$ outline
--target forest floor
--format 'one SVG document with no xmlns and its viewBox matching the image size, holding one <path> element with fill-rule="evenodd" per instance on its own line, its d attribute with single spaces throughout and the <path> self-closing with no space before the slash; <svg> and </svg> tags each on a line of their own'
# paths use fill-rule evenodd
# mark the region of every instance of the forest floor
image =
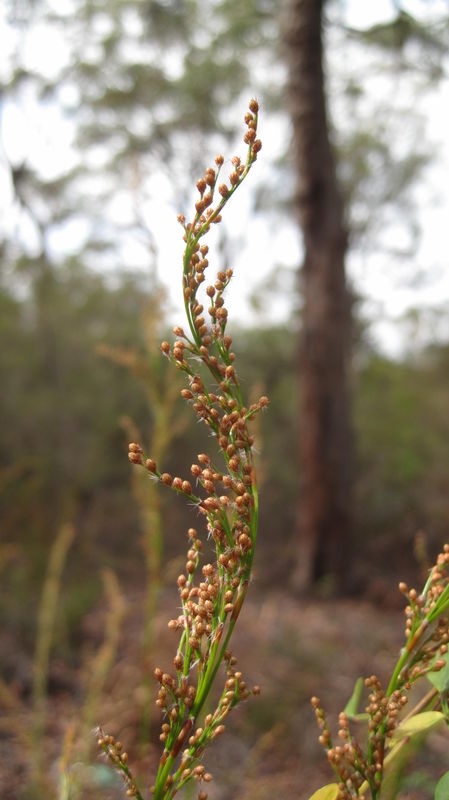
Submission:
<svg viewBox="0 0 449 800">
<path fill-rule="evenodd" d="M 311 695 L 319 695 L 333 725 L 351 694 L 357 677 L 377 674 L 383 683 L 389 679 L 403 636 L 402 612 L 355 601 L 298 601 L 287 594 L 250 592 L 234 636 L 232 648 L 248 686 L 261 685 L 261 696 L 251 698 L 230 715 L 226 733 L 215 742 L 204 758 L 215 779 L 207 788 L 210 800 L 306 800 L 319 786 L 334 780 L 323 751 L 317 740 L 318 731 L 310 704 Z M 85 728 L 93 713 L 106 731 L 121 738 L 139 775 L 152 775 L 160 750 L 158 713 L 152 702 L 151 746 L 139 743 L 140 720 L 149 699 L 144 685 L 141 652 L 143 595 L 137 590 L 126 599 L 126 610 L 112 669 L 108 670 L 102 692 L 92 693 L 88 711 L 85 687 L 104 636 L 105 610 L 101 606 L 86 617 L 83 626 L 83 643 L 77 663 L 69 665 L 60 658 L 52 661 L 43 735 L 39 730 L 39 721 L 30 710 L 31 667 L 24 666 L 12 651 L 12 642 L 0 640 L 0 645 L 14 671 L 8 687 L 0 684 L 0 708 L 4 711 L 1 725 L 0 796 L 3 800 L 64 800 L 61 755 L 65 748 L 68 773 L 80 788 L 69 797 L 74 800 L 124 800 L 122 781 L 96 756 L 94 735 Z M 436 779 L 448 769 L 449 736 L 444 730 L 433 734 L 405 781 L 400 800 L 431 800 Z M 167 629 L 167 620 L 176 614 L 177 598 L 164 590 L 154 624 L 154 637 L 158 654 L 153 663 L 169 670 L 177 637 Z M 143 781 L 145 798 L 151 780 Z M 113 651 L 103 651 L 104 664 Z M 185 797 L 196 798 L 196 792 Z"/>
</svg>

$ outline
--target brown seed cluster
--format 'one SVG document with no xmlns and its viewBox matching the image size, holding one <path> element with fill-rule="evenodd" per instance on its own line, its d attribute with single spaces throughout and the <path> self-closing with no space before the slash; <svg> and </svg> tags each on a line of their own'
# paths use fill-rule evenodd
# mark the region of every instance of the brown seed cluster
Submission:
<svg viewBox="0 0 449 800">
<path fill-rule="evenodd" d="M 126 787 L 126 797 L 132 798 L 133 797 L 139 800 L 143 800 L 132 774 L 128 765 L 128 754 L 123 751 L 123 747 L 121 742 L 116 740 L 112 735 L 106 734 L 99 728 L 97 731 L 97 742 L 98 746 L 104 753 L 112 765 L 120 772 Z"/>
<path fill-rule="evenodd" d="M 446 544 L 440 554 L 421 593 L 401 582 L 398 589 L 407 597 L 408 603 L 405 610 L 406 624 L 405 628 L 406 644 L 401 653 L 386 691 L 376 676 L 372 675 L 364 681 L 369 692 L 366 712 L 368 719 L 367 745 L 365 751 L 351 734 L 348 717 L 343 711 L 339 717 L 338 737 L 342 743 L 334 747 L 325 714 L 318 698 L 311 698 L 320 730 L 319 742 L 326 748 L 329 761 L 339 779 L 339 796 L 344 800 L 359 796 L 359 789 L 364 785 L 370 789 L 371 795 L 376 796 L 382 784 L 386 746 L 401 722 L 401 713 L 408 702 L 408 694 L 416 680 L 431 672 L 436 672 L 447 666 L 447 658 L 449 638 L 449 545 Z M 410 712 L 409 717 L 422 710 L 420 703 Z M 432 701 L 438 704 L 438 692 L 434 691 Z"/>
<path fill-rule="evenodd" d="M 411 684 L 430 671 L 438 671 L 446 665 L 445 657 L 448 651 L 449 633 L 449 620 L 447 614 L 449 607 L 449 547 L 447 543 L 437 558 L 436 563 L 430 571 L 429 577 L 422 592 L 418 593 L 414 588 L 410 589 L 403 581 L 399 585 L 399 590 L 408 598 L 408 604 L 405 609 L 405 635 L 407 640 L 405 650 L 409 657 L 401 673 L 401 682 Z"/>
<path fill-rule="evenodd" d="M 128 457 L 130 462 L 134 464 L 142 465 L 143 462 L 142 457 L 143 451 L 140 445 L 133 442 L 129 444 L 129 450 Z"/>
<path fill-rule="evenodd" d="M 188 325 L 187 332 L 179 325 L 174 328 L 175 342 L 161 342 L 161 351 L 185 376 L 187 382 L 180 395 L 191 405 L 199 421 L 206 425 L 218 445 L 219 461 L 206 453 L 199 453 L 191 466 L 189 479 L 162 471 L 153 459 L 145 455 L 140 444 L 133 442 L 129 444 L 129 458 L 132 463 L 145 468 L 151 477 L 170 489 L 185 496 L 204 520 L 208 540 L 212 546 L 213 556 L 208 560 L 204 555 L 203 540 L 195 527 L 189 528 L 185 566 L 177 580 L 180 602 L 179 614 L 168 621 L 168 627 L 180 637 L 170 671 L 157 667 L 153 675 L 158 683 L 157 704 L 163 715 L 160 738 L 164 748 L 153 791 L 156 800 L 171 797 L 190 779 L 206 784 L 213 779 L 200 761 L 205 747 L 225 730 L 224 720 L 232 708 L 260 690 L 258 686 L 248 689 L 229 647 L 229 641 L 247 591 L 253 560 L 258 518 L 257 486 L 254 467 L 252 421 L 269 404 L 265 395 L 248 407 L 244 404 L 230 335 L 226 331 L 228 316 L 224 296 L 233 274 L 232 268 L 219 270 L 211 281 L 206 282 L 206 275 L 210 270 L 208 246 L 202 241 L 212 224 L 219 223 L 226 204 L 247 175 L 261 148 L 261 141 L 257 138 L 258 102 L 251 99 L 245 121 L 244 143 L 248 146 L 246 160 L 234 156 L 227 181 L 220 177 L 225 158 L 219 155 L 196 184 L 198 193 L 193 220 L 188 223 L 183 215 L 177 217 L 184 229 L 183 290 Z M 214 712 L 207 714 L 201 725 L 198 719 L 221 664 L 225 666 L 224 686 Z M 207 794 L 201 787 L 198 800 L 206 800 Z"/>
<path fill-rule="evenodd" d="M 372 690 L 369 697 L 370 703 L 366 710 L 369 715 L 369 727 L 367 755 L 357 741 L 351 734 L 348 716 L 345 712 L 340 713 L 338 723 L 338 737 L 341 743 L 337 745 L 332 744 L 330 729 L 324 712 L 317 697 L 312 699 L 318 724 L 321 730 L 319 741 L 326 749 L 329 762 L 339 779 L 339 797 L 343 800 L 358 797 L 360 789 L 365 782 L 376 791 L 380 788 L 382 777 L 384 756 L 385 736 L 391 736 L 397 724 L 397 708 L 400 699 L 396 696 L 389 701 L 384 694 L 376 676 L 372 676 L 365 681 L 365 685 Z"/>
<path fill-rule="evenodd" d="M 208 167 L 196 185 L 200 196 L 195 205 L 196 214 L 192 223 L 186 223 L 184 216 L 177 217 L 184 229 L 184 239 L 186 246 L 184 256 L 183 289 L 190 331 L 197 347 L 203 348 L 203 357 L 211 359 L 211 364 L 216 370 L 216 378 L 221 372 L 221 378 L 232 377 L 231 370 L 229 376 L 225 376 L 226 368 L 231 366 L 233 355 L 229 355 L 224 364 L 220 364 L 220 358 L 208 352 L 213 341 L 218 339 L 222 350 L 229 351 L 231 341 L 226 341 L 225 330 L 229 311 L 225 307 L 223 294 L 233 275 L 233 269 L 221 270 L 217 273 L 215 281 L 209 284 L 206 289 L 206 298 L 209 303 L 207 310 L 209 325 L 206 321 L 206 313 L 203 303 L 197 300 L 198 289 L 206 279 L 205 274 L 209 266 L 208 245 L 200 244 L 200 240 L 209 230 L 211 224 L 219 223 L 222 218 L 222 211 L 232 195 L 247 175 L 262 146 L 261 141 L 257 137 L 258 105 L 257 100 L 251 100 L 245 119 L 247 129 L 243 138 L 249 149 L 246 160 L 243 164 L 239 156 L 232 158 L 232 168 L 228 178 L 228 183 L 218 181 L 224 162 L 223 156 L 217 156 L 214 167 Z M 184 365 L 183 348 L 178 341 L 172 353 L 181 369 Z M 218 188 L 217 202 L 214 196 Z"/>
</svg>

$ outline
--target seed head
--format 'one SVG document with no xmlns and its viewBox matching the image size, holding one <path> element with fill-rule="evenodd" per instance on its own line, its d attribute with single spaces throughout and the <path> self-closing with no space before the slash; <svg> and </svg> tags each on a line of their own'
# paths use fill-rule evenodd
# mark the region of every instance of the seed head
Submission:
<svg viewBox="0 0 449 800">
<path fill-rule="evenodd" d="M 211 186 L 214 184 L 216 176 L 215 170 L 211 167 L 207 167 L 205 175 L 205 178 L 207 185 Z"/>
<path fill-rule="evenodd" d="M 253 114 L 257 114 L 259 110 L 259 105 L 257 100 L 253 98 L 253 99 L 250 100 L 249 104 L 249 108 L 252 113 L 253 111 Z"/>
<path fill-rule="evenodd" d="M 135 453 L 143 453 L 142 448 L 139 443 L 130 442 L 128 446 L 129 451 Z"/>
</svg>

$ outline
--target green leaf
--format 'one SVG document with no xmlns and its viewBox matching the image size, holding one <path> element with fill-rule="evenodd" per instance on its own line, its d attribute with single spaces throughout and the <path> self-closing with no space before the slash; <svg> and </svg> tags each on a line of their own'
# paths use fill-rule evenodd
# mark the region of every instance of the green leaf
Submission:
<svg viewBox="0 0 449 800">
<path fill-rule="evenodd" d="M 391 744 L 395 744 L 399 741 L 415 735 L 429 732 L 437 724 L 444 720 L 444 716 L 441 712 L 435 711 L 428 711 L 416 715 L 408 719 L 397 727 L 391 740 Z"/>
<path fill-rule="evenodd" d="M 414 738 L 408 741 L 403 739 L 394 746 L 386 758 L 384 764 L 384 769 L 381 792 L 381 800 L 396 800 L 403 776 L 404 770 L 420 746 L 419 736 Z"/>
<path fill-rule="evenodd" d="M 449 772 L 446 772 L 440 779 L 435 789 L 434 800 L 446 800 L 449 796 Z"/>
<path fill-rule="evenodd" d="M 356 682 L 354 688 L 353 692 L 345 707 L 344 711 L 349 718 L 354 718 L 357 714 L 361 696 L 364 685 L 364 681 L 362 677 L 359 677 Z"/>
<path fill-rule="evenodd" d="M 437 656 L 438 660 L 443 660 L 447 663 L 441 670 L 435 672 L 431 672 L 427 673 L 427 677 L 430 683 L 441 693 L 449 691 L 449 651 L 443 656 Z"/>
<path fill-rule="evenodd" d="M 339 788 L 337 784 L 333 783 L 334 784 L 328 784 L 322 787 L 313 794 L 308 800 L 337 800 L 339 792 Z"/>
</svg>

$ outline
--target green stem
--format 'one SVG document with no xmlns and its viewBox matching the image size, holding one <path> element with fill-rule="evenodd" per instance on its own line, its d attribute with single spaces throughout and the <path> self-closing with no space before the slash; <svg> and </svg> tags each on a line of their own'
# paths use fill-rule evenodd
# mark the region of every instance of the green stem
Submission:
<svg viewBox="0 0 449 800">
<path fill-rule="evenodd" d="M 156 778 L 155 791 L 153 796 L 153 800 L 161 800 L 164 796 L 165 784 L 171 769 L 174 758 L 171 754 L 169 754 L 161 772 L 161 766 L 159 769 L 157 779 Z"/>
<path fill-rule="evenodd" d="M 236 620 L 231 620 L 223 643 L 217 658 L 215 662 L 215 656 L 218 649 L 218 644 L 217 642 L 215 652 L 210 657 L 208 667 L 204 675 L 201 688 L 197 693 L 194 704 L 192 708 L 192 715 L 196 718 L 199 714 L 203 705 L 206 700 L 215 678 L 217 672 L 222 661 L 234 628 Z"/>
</svg>

